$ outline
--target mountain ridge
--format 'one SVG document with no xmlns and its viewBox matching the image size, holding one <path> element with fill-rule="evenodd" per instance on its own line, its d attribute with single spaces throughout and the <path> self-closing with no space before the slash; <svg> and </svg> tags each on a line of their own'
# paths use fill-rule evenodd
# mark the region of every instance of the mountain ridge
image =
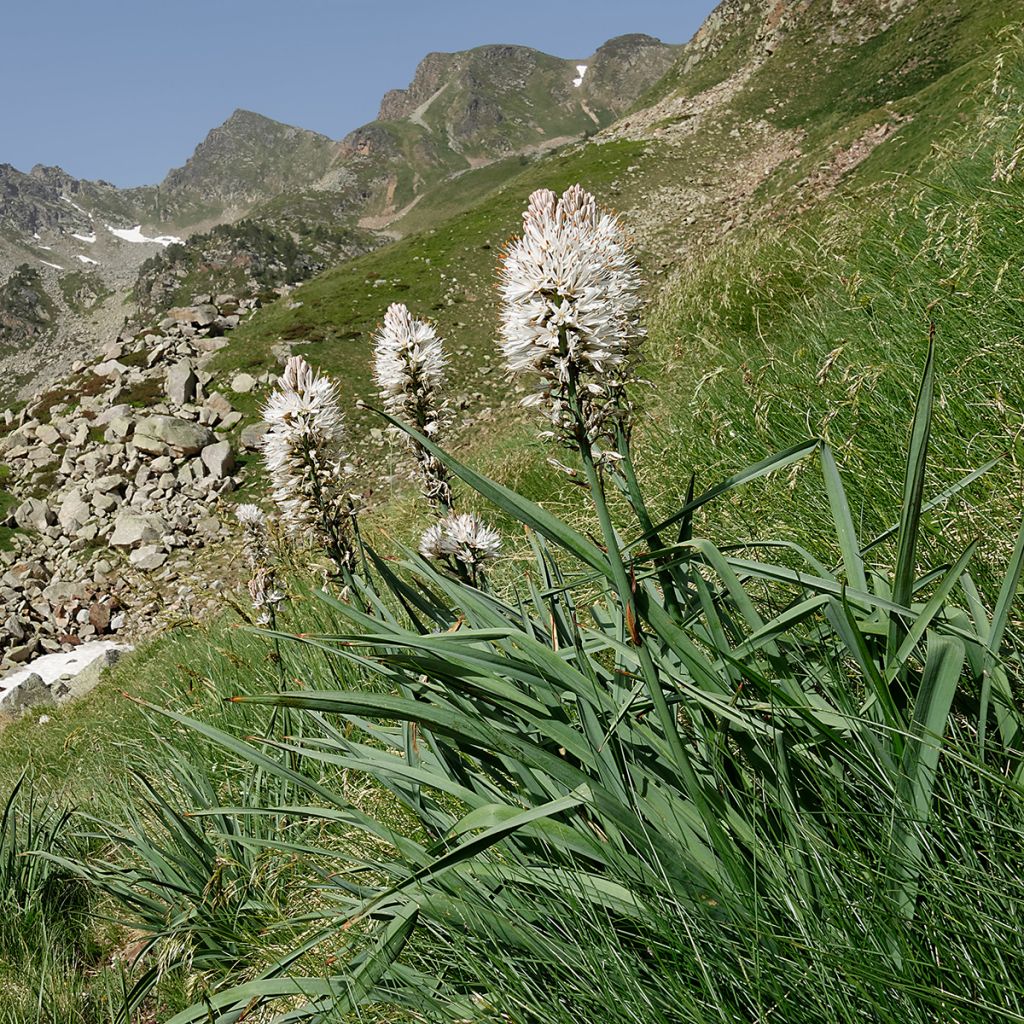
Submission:
<svg viewBox="0 0 1024 1024">
<path fill-rule="evenodd" d="M 578 63 L 527 47 L 497 44 L 424 57 L 408 90 L 392 90 L 380 101 L 383 117 L 336 139 L 240 108 L 206 134 L 183 165 L 170 170 L 159 184 L 120 189 L 106 182 L 77 179 L 60 168 L 37 165 L 28 173 L 0 164 L 0 283 L 23 264 L 40 272 L 42 289 L 55 312 L 46 331 L 15 335 L 0 326 L 0 369 L 21 371 L 7 374 L 0 395 L 10 397 L 12 381 L 41 374 L 40 384 L 60 368 L 61 354 L 84 358 L 116 326 L 163 301 L 189 301 L 188 289 L 211 291 L 292 283 L 395 236 L 389 226 L 436 186 L 464 172 L 518 154 L 531 155 L 568 142 L 611 122 L 622 105 L 652 85 L 680 48 L 640 34 L 611 39 L 594 53 L 595 75 L 574 86 Z M 89 316 L 64 294 L 80 295 L 81 283 L 64 280 L 69 274 L 88 275 Z M 420 95 L 427 86 L 440 95 L 428 104 Z M 236 224 L 240 227 L 210 236 L 211 228 Z M 260 231 L 239 223 L 247 217 L 260 221 Z M 166 249 L 179 236 L 196 242 Z"/>
</svg>

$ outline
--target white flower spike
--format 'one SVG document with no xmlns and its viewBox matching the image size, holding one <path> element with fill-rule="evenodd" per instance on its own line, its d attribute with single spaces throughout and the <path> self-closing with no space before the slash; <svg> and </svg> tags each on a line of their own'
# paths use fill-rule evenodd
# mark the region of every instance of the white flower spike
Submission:
<svg viewBox="0 0 1024 1024">
<path fill-rule="evenodd" d="M 498 558 L 501 552 L 501 540 L 499 534 L 485 524 L 476 515 L 450 513 L 447 517 L 429 527 L 422 536 L 419 550 L 424 557 L 433 561 L 444 562 L 459 575 L 475 583 L 480 572 L 487 563 Z"/>
<path fill-rule="evenodd" d="M 281 511 L 282 521 L 292 534 L 311 533 L 325 543 L 329 556 L 343 569 L 351 569 L 355 565 L 350 536 L 353 510 L 342 485 L 344 458 L 340 450 L 342 418 L 334 385 L 328 378 L 317 375 L 301 356 L 289 358 L 276 390 L 263 411 L 264 419 L 270 426 L 263 440 L 263 457 L 272 484 L 272 497 Z"/>
<path fill-rule="evenodd" d="M 244 545 L 244 553 L 249 566 L 254 569 L 267 564 L 269 559 L 269 543 L 266 516 L 256 504 L 246 503 L 237 506 L 235 510 L 236 517 L 243 529 Z"/>
<path fill-rule="evenodd" d="M 442 340 L 429 323 L 415 319 L 404 304 L 394 303 L 387 309 L 382 326 L 375 337 L 375 378 L 386 409 L 392 416 L 407 422 L 429 438 L 434 439 L 440 431 L 444 409 L 442 397 L 446 364 Z M 427 496 L 436 507 L 451 508 L 451 491 L 445 467 L 421 446 L 407 438 L 413 446 Z"/>
<path fill-rule="evenodd" d="M 501 345 L 510 374 L 530 378 L 534 391 L 523 403 L 542 407 L 552 424 L 552 434 L 573 447 L 583 440 L 592 445 L 613 436 L 617 420 L 629 415 L 624 393 L 632 357 L 643 333 L 638 321 L 640 278 L 617 217 L 599 210 L 594 197 L 575 184 L 560 197 L 550 190 L 534 191 L 525 214 L 523 235 L 507 246 L 500 275 L 502 303 Z"/>
</svg>

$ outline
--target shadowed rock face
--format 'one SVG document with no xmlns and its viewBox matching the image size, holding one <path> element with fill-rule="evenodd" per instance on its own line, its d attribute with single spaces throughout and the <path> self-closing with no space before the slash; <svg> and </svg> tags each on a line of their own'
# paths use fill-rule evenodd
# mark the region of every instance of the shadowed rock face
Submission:
<svg viewBox="0 0 1024 1024">
<path fill-rule="evenodd" d="M 337 155 L 339 145 L 324 135 L 278 122 L 253 112 L 239 109 L 223 124 L 209 132 L 183 167 L 170 171 L 160 186 L 161 198 L 170 213 L 185 213 L 199 201 L 213 201 L 241 208 L 286 190 L 310 185 L 324 175 Z"/>
<path fill-rule="evenodd" d="M 421 62 L 409 87 L 389 91 L 382 100 L 377 121 L 408 121 L 445 134 L 454 149 L 469 152 L 489 149 L 496 156 L 548 137 L 592 129 L 595 117 L 603 124 L 626 109 L 669 68 L 681 49 L 646 35 L 634 34 L 613 38 L 591 56 L 563 60 L 523 46 L 491 45 L 453 53 L 431 53 Z M 588 67 L 580 85 L 574 84 L 581 63 Z"/>
</svg>

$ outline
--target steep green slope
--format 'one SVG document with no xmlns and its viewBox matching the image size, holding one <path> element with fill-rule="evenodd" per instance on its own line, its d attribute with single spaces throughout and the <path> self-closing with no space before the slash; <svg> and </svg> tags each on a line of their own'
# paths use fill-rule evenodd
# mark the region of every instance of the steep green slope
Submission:
<svg viewBox="0 0 1024 1024">
<path fill-rule="evenodd" d="M 1021 424 L 1024 407 L 1024 136 L 1024 51 L 997 30 L 1011 17 L 989 2 L 965 13 L 940 3 L 910 9 L 873 44 L 850 42 L 831 51 L 829 75 L 787 65 L 812 45 L 797 30 L 821 31 L 821 20 L 773 38 L 773 54 L 747 75 L 743 89 L 693 115 L 686 90 L 663 92 L 680 105 L 675 122 L 662 106 L 618 136 L 531 162 L 467 210 L 454 191 L 437 200 L 437 215 L 456 210 L 444 223 L 322 274 L 238 329 L 217 367 L 272 368 L 288 349 L 333 372 L 343 390 L 353 441 L 367 457 L 368 480 L 391 468 L 367 433 L 375 421 L 352 404 L 370 393 L 370 336 L 388 302 L 398 299 L 435 318 L 449 342 L 453 396 L 468 398 L 461 448 L 472 461 L 589 528 L 576 487 L 546 466 L 534 423 L 517 412 L 495 352 L 494 265 L 531 188 L 582 182 L 610 204 L 627 205 L 653 297 L 636 447 L 657 514 L 676 510 L 692 472 L 703 486 L 752 461 L 811 435 L 828 436 L 841 463 L 859 532 L 867 536 L 888 524 L 898 492 L 916 385 L 933 323 L 938 355 L 937 411 L 927 490 L 931 495 L 992 458 L 1001 460 L 988 475 L 927 516 L 922 550 L 932 564 L 978 535 L 984 539 L 979 579 L 986 586 L 984 559 L 1001 566 L 1020 517 Z M 115 683 L 169 691 L 158 698 L 246 735 L 261 728 L 220 703 L 223 693 L 279 686 L 278 660 L 252 636 L 217 625 L 149 647 L 146 661 L 125 662 Z M 0 776 L 11 780 L 28 758 L 46 782 L 64 784 L 69 751 L 83 760 L 72 781 L 82 799 L 108 800 L 109 764 L 123 764 L 126 736 L 149 735 L 139 718 L 122 728 L 106 706 L 96 730 L 73 725 L 74 708 L 60 714 L 50 735 L 28 720 L 13 728 Z M 719 542 L 765 536 L 809 542 L 825 558 L 825 511 L 816 471 L 798 466 L 786 476 L 749 486 L 698 517 L 697 530 Z M 767 135 L 750 129 L 750 118 L 768 118 L 771 93 L 793 151 L 745 191 L 721 188 L 734 156 L 738 167 Z M 921 31 L 939 31 L 958 61 L 937 61 L 911 88 L 903 75 L 890 79 L 890 91 L 874 92 L 882 65 L 903 67 Z M 376 536 L 414 538 L 419 511 L 400 488 L 367 525 Z M 245 767 L 204 745 L 174 738 L 212 778 L 250 778 Z M 300 620 L 292 628 L 337 631 L 337 623 Z M 699 208 L 680 201 L 684 188 L 709 196 Z M 299 600 L 297 615 L 316 618 L 315 603 Z M 799 103 L 831 126 L 801 120 Z M 261 395 L 241 399 L 255 418 Z M 823 2 L 806 9 L 808 19 L 829 11 Z M 675 134 L 664 129 L 694 121 L 700 126 Z M 879 124 L 895 127 L 877 138 L 868 132 Z M 24 1006 L 39 995 L 25 983 Z M 160 755 L 154 752 L 146 768 L 158 772 Z M 743 38 L 757 43 L 760 21 Z M 83 969 L 80 985 L 100 985 Z M 296 679 L 316 678 L 291 664 Z M 877 987 L 874 962 L 864 975 Z M 510 577 L 522 567 L 508 558 Z"/>
<path fill-rule="evenodd" d="M 323 274 L 243 327 L 218 357 L 220 368 L 271 369 L 285 351 L 296 351 L 339 378 L 346 403 L 373 395 L 369 371 L 372 333 L 389 301 L 401 301 L 436 320 L 454 353 L 453 386 L 473 423 L 465 438 L 479 450 L 493 450 L 506 472 L 531 465 L 532 454 L 503 455 L 529 435 L 517 434 L 515 396 L 509 393 L 495 352 L 496 316 L 493 274 L 503 240 L 515 232 L 526 197 L 536 186 L 560 189 L 578 179 L 610 206 L 623 205 L 657 304 L 647 374 L 656 384 L 648 428 L 671 432 L 673 461 L 653 471 L 665 473 L 666 504 L 674 500 L 691 465 L 709 474 L 816 429 L 815 423 L 791 420 L 771 434 L 742 431 L 748 448 L 702 450 L 700 459 L 686 455 L 687 434 L 661 396 L 679 398 L 681 385 L 744 363 L 748 352 L 766 352 L 767 342 L 738 333 L 704 349 L 690 377 L 680 376 L 679 358 L 670 353 L 699 351 L 671 332 L 684 329 L 666 311 L 685 305 L 717 309 L 727 302 L 740 277 L 720 295 L 716 281 L 729 281 L 734 260 L 754 277 L 788 280 L 793 302 L 810 301 L 815 283 L 834 282 L 835 253 L 859 245 L 848 234 L 851 221 L 872 219 L 879 208 L 911 202 L 913 188 L 895 174 L 944 175 L 943 161 L 928 155 L 941 142 L 962 149 L 986 113 L 984 102 L 1003 42 L 996 31 L 1009 19 L 995 4 L 977 5 L 967 14 L 944 2 L 919 6 L 871 40 L 838 42 L 828 50 L 829 60 L 798 61 L 823 34 L 828 4 L 812 4 L 776 43 L 772 54 L 733 70 L 746 84 L 723 97 L 674 89 L 650 109 L 590 142 L 532 162 L 476 205 L 440 225 Z M 898 364 L 871 345 L 863 353 L 867 365 L 890 367 L 885 383 L 859 399 L 872 409 L 859 422 L 870 433 L 873 423 L 899 430 L 888 411 L 910 399 L 922 324 L 917 323 Z M 939 30 L 955 60 L 920 61 L 910 76 L 880 71 L 905 67 L 923 31 L 934 51 Z M 780 329 L 763 359 L 800 363 L 808 350 Z M 352 409 L 350 420 L 355 450 L 370 455 L 372 416 Z M 736 392 L 713 408 L 723 421 L 746 415 L 752 396 Z M 694 269 L 725 235 L 732 241 L 713 267 L 694 278 Z M 910 221 L 891 229 L 909 253 L 920 233 Z M 749 322 L 765 331 L 764 318 L 779 311 L 755 306 Z M 726 48 L 696 66 L 705 70 L 736 53 Z M 780 137 L 785 143 L 777 160 L 758 162 Z M 478 424 L 498 419 L 503 427 L 483 438 Z M 755 24 L 739 36 L 746 46 L 760 38 Z M 866 452 L 881 444 L 882 435 L 862 440 Z M 248 413 L 256 415 L 260 398 L 253 396 Z M 794 249 L 807 232 L 816 240 Z M 835 297 L 823 296 L 824 309 L 831 309 Z M 793 268 L 779 255 L 792 252 Z M 814 273 L 799 271 L 813 259 Z"/>
</svg>

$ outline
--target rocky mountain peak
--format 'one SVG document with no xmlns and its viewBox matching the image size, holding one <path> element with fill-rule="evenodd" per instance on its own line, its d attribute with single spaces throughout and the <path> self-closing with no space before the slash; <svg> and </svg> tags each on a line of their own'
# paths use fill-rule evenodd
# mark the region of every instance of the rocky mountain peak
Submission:
<svg viewBox="0 0 1024 1024">
<path fill-rule="evenodd" d="M 162 198 L 172 216 L 187 216 L 189 204 L 197 200 L 220 203 L 238 209 L 288 188 L 309 184 L 323 175 L 336 154 L 336 143 L 319 133 L 287 125 L 246 109 L 236 109 L 224 123 L 210 131 L 183 166 L 170 171 L 160 186 Z"/>
<path fill-rule="evenodd" d="M 517 77 L 522 84 L 522 76 L 536 66 L 539 58 L 558 60 L 525 46 L 498 44 L 489 44 L 469 50 L 452 52 L 433 52 L 426 55 L 418 65 L 412 81 L 407 88 L 390 90 L 383 96 L 377 120 L 400 120 L 413 117 L 419 107 L 429 102 L 439 89 L 475 78 L 485 81 L 489 77 L 496 83 L 511 76 Z"/>
</svg>

